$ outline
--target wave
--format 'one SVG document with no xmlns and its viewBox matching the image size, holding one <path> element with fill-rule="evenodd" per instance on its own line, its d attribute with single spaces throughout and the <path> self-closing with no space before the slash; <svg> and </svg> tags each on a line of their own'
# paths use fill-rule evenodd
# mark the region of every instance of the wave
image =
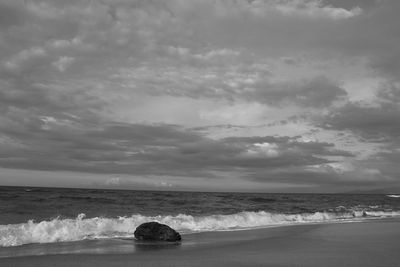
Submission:
<svg viewBox="0 0 400 267">
<path fill-rule="evenodd" d="M 227 215 L 194 216 L 182 214 L 175 216 L 153 216 L 153 217 L 136 214 L 129 217 L 107 218 L 100 217 L 90 218 L 86 218 L 85 214 L 81 214 L 73 219 L 64 219 L 56 218 L 52 220 L 37 222 L 31 220 L 26 223 L 4 225 L 0 225 L 0 246 L 6 247 L 15 246 L 32 243 L 47 243 L 76 241 L 88 239 L 115 238 L 133 238 L 136 227 L 145 222 L 152 221 L 156 221 L 170 226 L 183 234 L 198 232 L 213 231 L 237 230 L 273 226 L 310 223 L 344 221 L 356 218 L 360 219 L 367 217 L 393 217 L 400 216 L 400 212 L 390 211 L 359 211 L 342 213 L 326 212 L 321 212 L 298 214 L 282 214 L 260 211 L 258 212 L 243 212 Z"/>
<path fill-rule="evenodd" d="M 387 195 L 387 197 L 396 198 L 400 198 L 400 195 L 390 194 L 391 195 Z"/>
</svg>

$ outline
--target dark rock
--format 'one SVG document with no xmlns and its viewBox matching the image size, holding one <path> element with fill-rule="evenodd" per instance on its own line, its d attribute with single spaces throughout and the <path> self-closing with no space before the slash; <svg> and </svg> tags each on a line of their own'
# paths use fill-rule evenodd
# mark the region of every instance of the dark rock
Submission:
<svg viewBox="0 0 400 267">
<path fill-rule="evenodd" d="M 182 240 L 180 234 L 170 227 L 164 224 L 161 224 L 157 222 L 146 222 L 148 223 L 144 223 L 137 227 L 134 233 L 135 238 L 139 240 L 152 241 L 163 241 L 174 242 Z"/>
<path fill-rule="evenodd" d="M 363 217 L 367 217 L 368 215 L 366 211 L 363 211 L 362 216 Z"/>
</svg>

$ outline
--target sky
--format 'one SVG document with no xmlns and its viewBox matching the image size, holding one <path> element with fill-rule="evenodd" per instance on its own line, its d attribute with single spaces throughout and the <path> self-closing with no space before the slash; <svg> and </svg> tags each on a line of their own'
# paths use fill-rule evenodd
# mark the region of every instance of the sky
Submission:
<svg viewBox="0 0 400 267">
<path fill-rule="evenodd" d="M 0 0 L 0 185 L 41 186 L 160 190 L 274 192 L 379 192 L 400 191 L 400 59 L 400 0 L 180 0 L 104 0 L 100 1 L 78 0 L 24 1 Z"/>
</svg>

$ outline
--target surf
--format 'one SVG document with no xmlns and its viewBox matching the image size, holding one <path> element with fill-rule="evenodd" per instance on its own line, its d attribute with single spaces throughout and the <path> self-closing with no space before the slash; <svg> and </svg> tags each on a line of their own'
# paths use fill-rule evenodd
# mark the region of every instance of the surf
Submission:
<svg viewBox="0 0 400 267">
<path fill-rule="evenodd" d="M 235 214 L 225 215 L 194 216 L 185 214 L 157 216 L 145 216 L 137 214 L 115 218 L 97 217 L 87 218 L 85 214 L 79 214 L 76 218 L 64 219 L 58 218 L 36 222 L 30 219 L 27 223 L 0 225 L 0 246 L 6 247 L 22 245 L 32 243 L 45 243 L 66 242 L 93 239 L 122 238 L 133 238 L 136 227 L 145 222 L 152 221 L 156 221 L 170 226 L 183 234 L 188 234 L 197 232 L 216 231 L 228 231 L 248 229 L 272 226 L 312 223 L 345 221 L 354 219 L 375 218 L 383 218 L 400 216 L 400 212 L 374 211 L 359 211 L 339 213 L 331 212 L 321 212 L 297 214 L 288 214 L 272 213 L 264 211 L 256 212 L 240 212 Z"/>
</svg>

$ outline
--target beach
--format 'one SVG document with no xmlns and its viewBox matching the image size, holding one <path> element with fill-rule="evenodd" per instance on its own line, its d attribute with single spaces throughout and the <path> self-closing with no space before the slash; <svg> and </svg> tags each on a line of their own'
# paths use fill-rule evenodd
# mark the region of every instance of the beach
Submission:
<svg viewBox="0 0 400 267">
<path fill-rule="evenodd" d="M 213 232 L 184 235 L 182 244 L 152 244 L 142 243 L 132 240 L 121 240 L 125 246 L 120 246 L 121 250 L 109 248 L 88 253 L 82 252 L 75 254 L 58 254 L 38 256 L 24 256 L 0 258 L 0 266 L 148 266 L 397 266 L 400 261 L 398 250 L 400 246 L 400 219 L 394 219 L 383 220 L 369 220 L 361 222 L 331 223 L 299 225 L 227 232 Z"/>
<path fill-rule="evenodd" d="M 396 25 L 400 25 L 400 0 L 119 0 L 0 0 L 0 267 L 17 266 L 36 267 L 183 266 L 336 266 L 400 266 L 400 34 Z"/>
</svg>

